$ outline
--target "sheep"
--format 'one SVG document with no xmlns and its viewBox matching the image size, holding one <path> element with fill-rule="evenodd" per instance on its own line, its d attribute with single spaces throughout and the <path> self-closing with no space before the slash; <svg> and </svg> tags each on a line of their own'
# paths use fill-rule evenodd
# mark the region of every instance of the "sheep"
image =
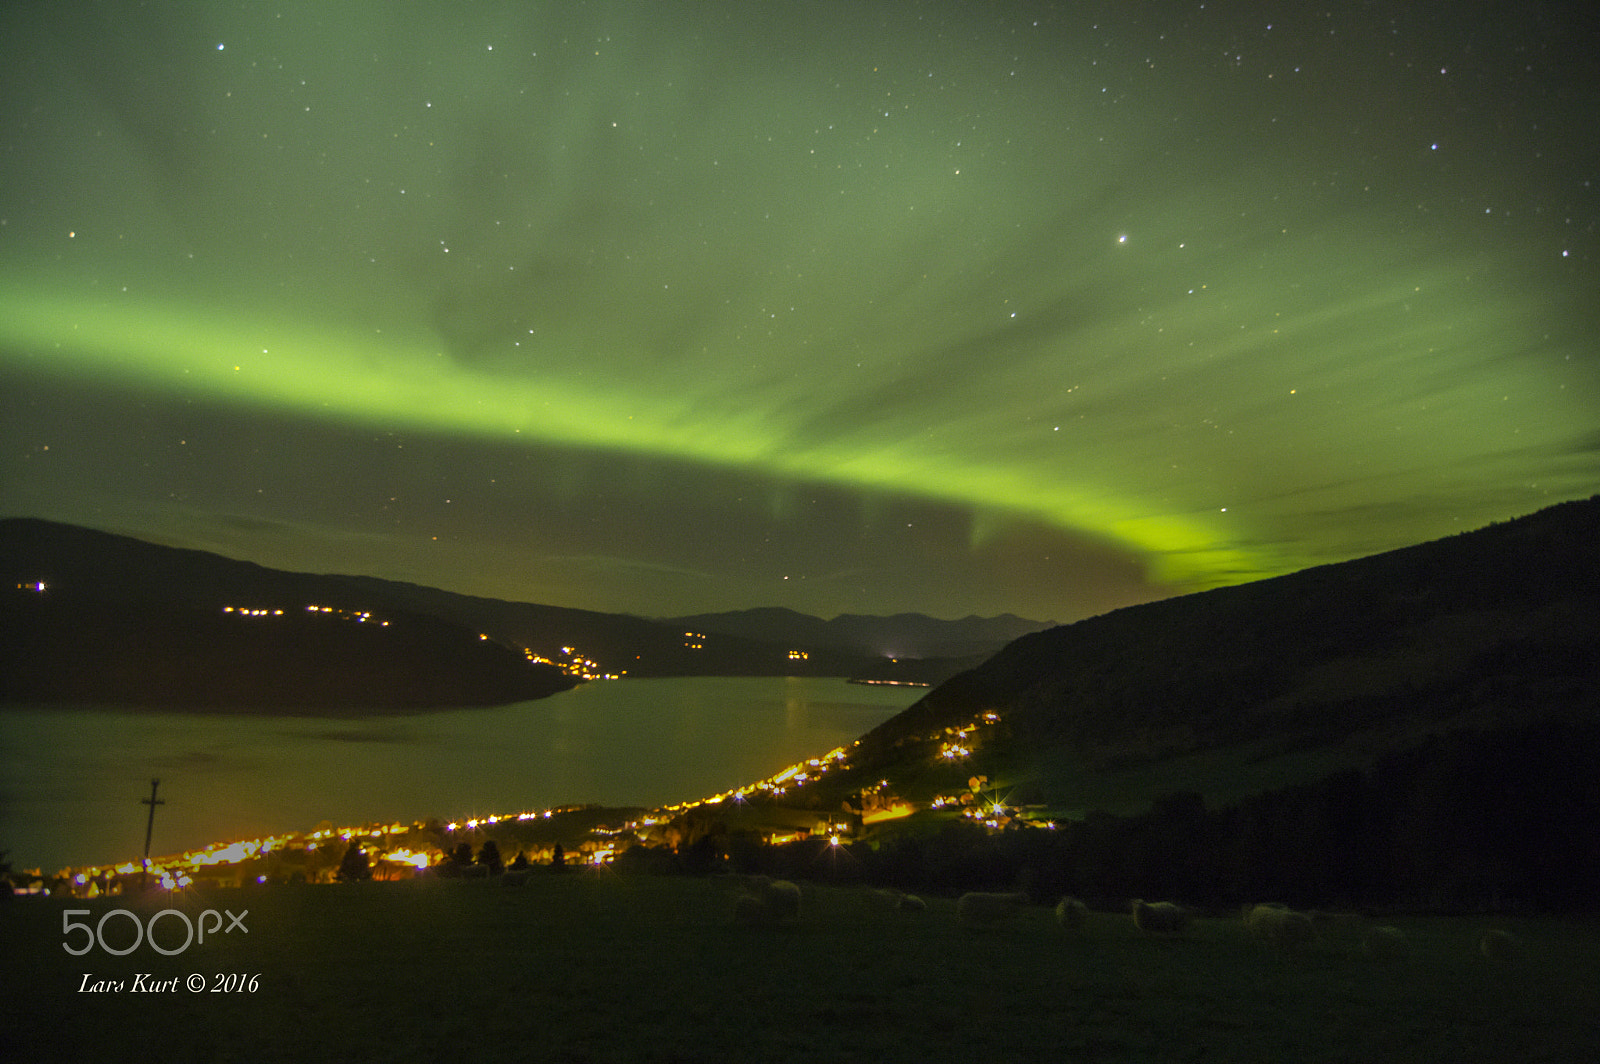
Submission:
<svg viewBox="0 0 1600 1064">
<path fill-rule="evenodd" d="M 1244 903 L 1241 907 L 1241 917 L 1248 926 L 1254 913 L 1259 910 L 1270 909 L 1287 910 L 1289 906 L 1276 902 L 1264 902 L 1262 903 Z"/>
<path fill-rule="evenodd" d="M 883 888 L 868 891 L 865 896 L 867 902 L 872 908 L 896 911 L 919 912 L 925 911 L 926 903 L 918 897 L 904 893 L 895 889 Z"/>
<path fill-rule="evenodd" d="M 990 893 L 970 892 L 961 896 L 957 903 L 957 915 L 960 922 L 968 926 L 989 926 L 1011 917 L 1018 912 L 1028 901 L 1027 895 L 1020 893 Z"/>
<path fill-rule="evenodd" d="M 760 877 L 763 884 L 752 892 L 742 894 L 734 900 L 733 916 L 735 923 L 752 924 L 774 924 L 798 917 L 800 911 L 801 895 L 799 887 L 791 882 L 781 880 L 773 881 Z"/>
<path fill-rule="evenodd" d="M 1083 930 L 1087 916 L 1087 908 L 1084 902 L 1074 897 L 1064 896 L 1059 901 L 1055 909 L 1055 916 L 1058 923 L 1062 928 L 1071 931 Z"/>
<path fill-rule="evenodd" d="M 1241 916 L 1248 932 L 1254 937 L 1264 937 L 1264 930 L 1263 923 L 1266 913 L 1278 911 L 1288 911 L 1289 907 L 1281 903 L 1270 902 L 1266 903 L 1246 903 L 1241 906 Z"/>
<path fill-rule="evenodd" d="M 1478 943 L 1478 951 L 1486 959 L 1497 964 L 1510 964 L 1520 959 L 1523 952 L 1522 943 L 1517 937 L 1502 929 L 1491 929 L 1482 934 Z"/>
<path fill-rule="evenodd" d="M 1353 913 L 1312 909 L 1306 911 L 1319 941 L 1332 942 L 1339 941 L 1354 945 L 1359 943 L 1360 935 L 1367 925 L 1361 916 Z"/>
<path fill-rule="evenodd" d="M 772 921 L 772 917 L 768 908 L 760 898 L 750 894 L 741 894 L 735 900 L 733 908 L 733 918 L 735 923 L 746 924 L 764 924 Z"/>
<path fill-rule="evenodd" d="M 799 887 L 791 881 L 777 880 L 766 884 L 761 893 L 762 900 L 773 914 L 774 919 L 797 918 L 800 912 L 801 902 L 801 892 Z"/>
<path fill-rule="evenodd" d="M 1363 937 L 1363 951 L 1373 959 L 1383 961 L 1401 961 L 1409 956 L 1409 944 L 1403 931 L 1391 925 L 1378 925 L 1368 929 Z"/>
<path fill-rule="evenodd" d="M 1171 902 L 1148 903 L 1136 898 L 1131 906 L 1134 923 L 1142 932 L 1162 934 L 1178 933 L 1187 929 L 1191 920 L 1191 913 L 1183 907 Z"/>
<path fill-rule="evenodd" d="M 900 891 L 892 889 L 875 889 L 867 892 L 865 896 L 867 901 L 873 908 L 884 909 L 898 909 L 904 896 Z"/>
<path fill-rule="evenodd" d="M 1316 931 L 1310 915 L 1278 905 L 1269 903 L 1254 906 L 1246 918 L 1246 925 L 1251 934 L 1283 949 L 1294 949 L 1307 945 L 1316 938 Z"/>
</svg>

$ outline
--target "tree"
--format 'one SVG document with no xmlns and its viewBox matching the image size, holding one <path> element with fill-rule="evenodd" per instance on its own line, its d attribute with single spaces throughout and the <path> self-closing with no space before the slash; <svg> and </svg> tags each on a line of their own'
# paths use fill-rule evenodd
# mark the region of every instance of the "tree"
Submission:
<svg viewBox="0 0 1600 1064">
<path fill-rule="evenodd" d="M 559 870 L 564 869 L 566 863 L 565 852 L 562 844 L 558 842 L 553 848 L 551 864 L 553 869 Z"/>
<path fill-rule="evenodd" d="M 337 879 L 342 882 L 364 881 L 372 879 L 372 871 L 368 857 L 356 839 L 351 839 L 336 873 Z"/>
<path fill-rule="evenodd" d="M 477 863 L 488 868 L 491 875 L 500 875 L 504 870 L 504 864 L 496 842 L 492 839 L 484 841 L 477 858 Z"/>
</svg>

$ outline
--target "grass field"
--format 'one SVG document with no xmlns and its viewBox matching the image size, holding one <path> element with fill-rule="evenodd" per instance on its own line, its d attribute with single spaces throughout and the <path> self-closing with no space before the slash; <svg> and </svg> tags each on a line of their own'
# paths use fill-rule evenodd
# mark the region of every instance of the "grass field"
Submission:
<svg viewBox="0 0 1600 1064">
<path fill-rule="evenodd" d="M 3 1008 L 0 1054 L 5 1060 L 236 1061 L 519 1059 L 561 1061 L 917 1062 L 962 1061 L 1574 1062 L 1600 1061 L 1600 921 L 1585 919 L 1400 918 L 1414 950 L 1406 963 L 1382 964 L 1360 955 L 1353 928 L 1332 934 L 1303 955 L 1280 955 L 1248 938 L 1237 919 L 1202 919 L 1181 939 L 1144 938 L 1124 915 L 1092 914 L 1084 934 L 1064 933 L 1045 907 L 1027 909 L 1011 924 L 975 931 L 955 922 L 953 899 L 932 899 L 924 914 L 879 909 L 862 890 L 806 886 L 800 920 L 777 928 L 736 925 L 729 920 L 736 887 L 715 880 L 579 873 L 535 876 L 522 888 L 491 881 L 441 881 L 259 889 L 139 900 L 16 899 L 0 908 Z M 64 910 L 88 908 L 72 920 L 94 923 L 109 909 L 242 912 L 244 926 L 167 958 L 145 944 L 124 956 L 67 954 Z M 1527 943 L 1524 960 L 1495 967 L 1474 953 L 1479 931 L 1507 926 Z M 85 993 L 84 978 L 132 981 L 138 972 L 180 985 L 158 992 Z M 215 994 L 208 987 L 229 973 L 257 976 L 257 989 Z M 132 942 L 131 922 L 118 915 L 105 925 L 113 949 Z M 165 916 L 157 940 L 170 950 L 183 941 L 181 922 Z M 209 989 L 195 994 L 181 986 L 193 974 Z"/>
</svg>

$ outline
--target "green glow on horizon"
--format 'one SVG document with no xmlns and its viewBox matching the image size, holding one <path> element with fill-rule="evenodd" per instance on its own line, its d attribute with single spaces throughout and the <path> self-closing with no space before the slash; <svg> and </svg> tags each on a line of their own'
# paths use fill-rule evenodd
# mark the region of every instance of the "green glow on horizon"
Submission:
<svg viewBox="0 0 1600 1064">
<path fill-rule="evenodd" d="M 403 347 L 355 334 L 326 334 L 207 315 L 195 308 L 77 304 L 9 285 L 0 288 L 0 344 L 68 357 L 51 372 L 100 379 L 108 372 L 136 384 L 174 388 L 230 403 L 270 407 L 314 417 L 473 435 L 502 441 L 517 437 L 557 444 L 657 455 L 722 466 L 749 467 L 779 476 L 894 492 L 1045 519 L 1067 529 L 1097 535 L 1147 557 L 1156 581 L 1197 590 L 1289 570 L 1229 547 L 1196 520 L 1143 514 L 1137 501 L 1104 496 L 1092 488 L 1034 481 L 1021 471 L 950 462 L 931 463 L 902 448 L 884 447 L 877 453 L 854 453 L 835 447 L 802 448 L 752 425 L 712 433 L 666 420 L 627 414 L 634 397 L 594 396 L 560 379 L 534 384 L 465 371 L 422 346 Z"/>
</svg>

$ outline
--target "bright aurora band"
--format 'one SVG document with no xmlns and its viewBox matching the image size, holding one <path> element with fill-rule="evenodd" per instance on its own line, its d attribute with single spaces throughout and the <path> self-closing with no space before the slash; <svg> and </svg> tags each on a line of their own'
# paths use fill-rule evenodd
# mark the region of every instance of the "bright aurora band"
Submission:
<svg viewBox="0 0 1600 1064">
<path fill-rule="evenodd" d="M 496 597 L 657 616 L 778 604 L 813 613 L 1016 614 L 1065 622 L 1130 603 L 1297 570 L 1467 530 L 1597 491 L 1597 125 L 1600 73 L 1579 7 L 1534 4 L 901 3 L 7 4 L 0 33 L 0 514 L 51 518 L 298 570 L 370 574 Z"/>
</svg>

